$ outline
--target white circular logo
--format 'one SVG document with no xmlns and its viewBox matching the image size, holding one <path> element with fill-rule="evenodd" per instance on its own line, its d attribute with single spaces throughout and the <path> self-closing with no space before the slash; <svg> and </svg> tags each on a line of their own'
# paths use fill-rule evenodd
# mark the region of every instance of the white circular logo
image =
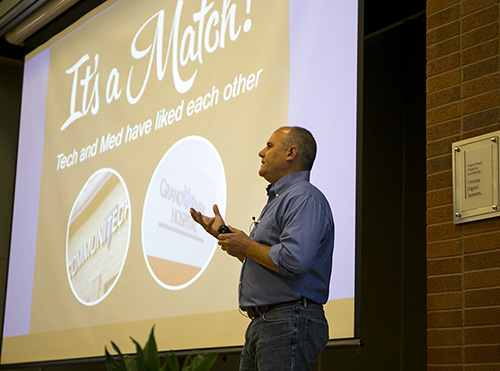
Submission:
<svg viewBox="0 0 500 371">
<path fill-rule="evenodd" d="M 203 230 L 190 216 L 189 209 L 192 207 L 206 215 L 213 215 L 212 206 L 217 203 L 222 216 L 226 213 L 226 185 L 225 174 L 221 158 L 215 147 L 207 139 L 197 136 L 189 136 L 175 143 L 165 154 L 157 166 L 149 185 L 144 204 L 142 223 L 142 242 L 145 261 L 152 276 L 159 285 L 170 290 L 177 290 L 187 287 L 199 277 L 208 265 L 217 247 L 217 241 Z"/>
<path fill-rule="evenodd" d="M 70 286 L 76 298 L 83 304 L 89 306 L 99 303 L 112 291 L 122 271 L 128 251 L 130 239 L 131 214 L 129 193 L 121 176 L 114 169 L 104 168 L 95 172 L 87 181 L 81 190 L 72 208 L 67 226 L 66 253 L 67 274 Z"/>
</svg>

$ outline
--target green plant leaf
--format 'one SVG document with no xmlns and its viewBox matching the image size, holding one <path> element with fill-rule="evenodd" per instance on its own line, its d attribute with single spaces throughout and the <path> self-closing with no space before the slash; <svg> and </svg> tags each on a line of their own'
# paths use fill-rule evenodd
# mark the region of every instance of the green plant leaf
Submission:
<svg viewBox="0 0 500 371">
<path fill-rule="evenodd" d="M 218 357 L 218 354 L 216 353 L 209 353 L 211 354 L 206 354 L 205 357 L 201 361 L 199 365 L 197 370 L 199 371 L 203 371 L 210 370 L 216 361 Z"/>
<path fill-rule="evenodd" d="M 124 364 L 124 357 L 119 348 L 112 340 L 111 343 L 114 349 L 118 354 L 123 364 Z"/>
<path fill-rule="evenodd" d="M 213 365 L 218 357 L 218 353 L 211 353 L 209 354 L 198 354 L 192 358 L 190 354 L 186 360 L 184 366 L 182 370 L 185 371 L 206 371 L 210 370 Z"/>
<path fill-rule="evenodd" d="M 159 370 L 160 366 L 159 358 L 158 353 L 157 347 L 154 334 L 154 330 L 155 326 L 153 326 L 150 333 L 148 340 L 144 348 L 144 354 L 145 360 L 149 368 L 153 371 Z"/>
<path fill-rule="evenodd" d="M 169 353 L 165 353 L 165 360 L 163 366 L 161 370 L 164 371 L 179 371 L 179 362 L 178 358 L 173 351 Z"/>
<path fill-rule="evenodd" d="M 189 371 L 191 370 L 190 361 L 193 355 L 194 354 L 189 354 L 184 361 L 181 371 Z"/>
<path fill-rule="evenodd" d="M 132 338 L 130 338 L 135 345 L 136 347 L 136 362 L 138 370 L 144 371 L 148 371 L 149 369 L 146 363 L 146 362 L 143 351 L 139 343 Z"/>
<path fill-rule="evenodd" d="M 125 367 L 117 362 L 110 354 L 105 346 L 105 365 L 107 370 L 110 371 L 125 371 Z"/>
<path fill-rule="evenodd" d="M 136 361 L 132 358 L 126 355 L 124 356 L 125 362 L 125 367 L 127 371 L 138 371 L 140 370 Z"/>
<path fill-rule="evenodd" d="M 179 359 L 173 351 L 169 353 L 165 353 L 165 358 L 164 363 L 161 368 L 158 353 L 157 346 L 154 335 L 154 327 L 153 325 L 148 340 L 143 348 L 136 340 L 131 337 L 131 341 L 135 344 L 136 350 L 136 354 L 135 359 L 127 355 L 123 355 L 117 345 L 111 341 L 112 346 L 118 354 L 122 364 L 118 363 L 111 355 L 105 346 L 105 361 L 107 371 L 180 371 Z M 181 371 L 207 371 L 211 369 L 217 358 L 217 353 L 204 354 L 202 353 L 197 355 L 191 354 L 186 358 Z"/>
</svg>

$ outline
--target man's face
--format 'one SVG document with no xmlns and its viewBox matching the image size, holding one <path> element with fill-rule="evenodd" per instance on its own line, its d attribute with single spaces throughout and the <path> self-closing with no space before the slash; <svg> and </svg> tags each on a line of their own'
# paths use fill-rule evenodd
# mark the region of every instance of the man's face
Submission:
<svg viewBox="0 0 500 371">
<path fill-rule="evenodd" d="M 287 133 L 284 129 L 279 129 L 273 133 L 267 143 L 265 148 L 260 151 L 258 155 L 261 157 L 261 167 L 258 174 L 263 177 L 272 184 L 276 183 L 282 176 L 286 175 L 287 163 L 286 159 L 288 154 L 288 149 L 283 145 L 284 139 Z"/>
</svg>

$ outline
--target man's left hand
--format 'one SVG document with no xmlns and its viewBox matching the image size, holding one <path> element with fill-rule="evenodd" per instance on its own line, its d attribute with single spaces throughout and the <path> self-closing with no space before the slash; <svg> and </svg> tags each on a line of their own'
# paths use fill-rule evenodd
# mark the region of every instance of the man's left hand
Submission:
<svg viewBox="0 0 500 371">
<path fill-rule="evenodd" d="M 246 254 L 249 247 L 252 241 L 249 236 L 242 231 L 232 227 L 228 226 L 230 233 L 222 233 L 218 235 L 218 242 L 222 250 L 227 252 L 228 254 L 237 258 L 241 261 L 247 256 Z"/>
<path fill-rule="evenodd" d="M 243 262 L 246 257 L 248 257 L 260 264 L 273 270 L 279 272 L 278 268 L 272 260 L 269 255 L 270 246 L 263 245 L 254 241 L 242 231 L 232 227 L 228 226 L 230 233 L 222 233 L 218 235 L 218 242 L 224 252 L 225 250 L 228 254 L 237 258 Z"/>
</svg>

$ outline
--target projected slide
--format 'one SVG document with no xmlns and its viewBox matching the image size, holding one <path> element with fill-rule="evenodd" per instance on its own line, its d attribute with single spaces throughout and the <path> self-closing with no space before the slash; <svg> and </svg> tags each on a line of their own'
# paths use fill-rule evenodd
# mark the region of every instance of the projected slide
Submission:
<svg viewBox="0 0 500 371">
<path fill-rule="evenodd" d="M 124 352 L 135 351 L 128 338 L 144 339 L 154 323 L 158 342 L 164 350 L 241 346 L 248 320 L 238 312 L 238 285 L 241 263 L 217 247 L 217 242 L 189 217 L 190 206 L 212 216 L 212 204 L 217 204 L 227 223 L 246 232 L 267 201 L 265 180 L 257 175 L 260 165 L 259 153 L 274 130 L 287 124 L 308 127 L 318 140 L 318 155 L 310 180 L 324 192 L 332 207 L 336 228 L 333 270 L 329 300 L 325 307 L 330 323 L 330 339 L 354 337 L 354 271 L 356 210 L 357 12 L 356 1 L 154 0 L 143 1 L 123 0 L 106 2 L 25 57 L 19 149 L 1 363 L 8 364 L 100 356 L 110 339 L 123 345 Z"/>
</svg>

